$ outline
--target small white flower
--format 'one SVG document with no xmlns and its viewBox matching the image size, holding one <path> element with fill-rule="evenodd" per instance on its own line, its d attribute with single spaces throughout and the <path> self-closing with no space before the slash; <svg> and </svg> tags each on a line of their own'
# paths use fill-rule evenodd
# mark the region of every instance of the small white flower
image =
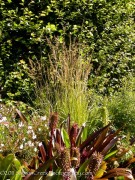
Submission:
<svg viewBox="0 0 135 180">
<path fill-rule="evenodd" d="M 9 122 L 5 121 L 6 122 L 3 122 L 6 127 L 9 128 Z M 3 134 L 4 134 L 4 133 L 3 132 Z"/>
<path fill-rule="evenodd" d="M 34 151 L 35 152 L 37 152 L 37 148 L 35 146 Z"/>
<path fill-rule="evenodd" d="M 7 119 L 6 117 L 2 117 L 0 120 L 0 122 L 4 122 L 8 120 Z"/>
<path fill-rule="evenodd" d="M 127 154 L 132 155 L 133 153 L 130 149 Z"/>
<path fill-rule="evenodd" d="M 5 121 L 8 119 L 6 117 L 2 117 L 2 120 Z"/>
<path fill-rule="evenodd" d="M 1 147 L 4 147 L 4 144 L 1 144 Z"/>
<path fill-rule="evenodd" d="M 24 125 L 21 121 L 18 125 L 19 127 L 23 127 Z"/>
<path fill-rule="evenodd" d="M 27 139 L 25 137 L 21 140 L 25 141 Z"/>
<path fill-rule="evenodd" d="M 41 143 L 40 141 L 39 146 L 42 146 L 42 142 Z"/>
<path fill-rule="evenodd" d="M 28 130 L 27 133 L 30 134 L 32 133 L 32 130 Z"/>
<path fill-rule="evenodd" d="M 32 126 L 28 126 L 28 129 L 31 130 L 32 130 Z"/>
<path fill-rule="evenodd" d="M 32 139 L 36 139 L 37 137 L 34 133 Z"/>
<path fill-rule="evenodd" d="M 41 128 L 38 128 L 38 131 L 41 131 Z"/>
<path fill-rule="evenodd" d="M 27 142 L 28 146 L 33 147 L 34 145 L 34 143 L 30 141 Z"/>
<path fill-rule="evenodd" d="M 20 149 L 23 149 L 23 144 L 21 144 L 20 147 Z"/>
<path fill-rule="evenodd" d="M 33 129 L 29 130 L 26 132 L 29 134 L 34 134 L 34 133 Z"/>
<path fill-rule="evenodd" d="M 44 121 L 45 121 L 47 117 L 45 116 L 41 116 L 41 120 Z"/>
<path fill-rule="evenodd" d="M 34 143 L 32 141 L 31 146 L 32 147 L 34 147 Z"/>
<path fill-rule="evenodd" d="M 30 147 L 32 142 L 30 141 L 29 141 L 27 143 Z"/>
</svg>

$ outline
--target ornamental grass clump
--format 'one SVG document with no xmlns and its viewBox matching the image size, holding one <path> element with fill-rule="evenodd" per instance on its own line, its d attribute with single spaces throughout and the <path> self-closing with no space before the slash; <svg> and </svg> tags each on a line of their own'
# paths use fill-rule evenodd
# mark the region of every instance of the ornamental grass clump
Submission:
<svg viewBox="0 0 135 180">
<path fill-rule="evenodd" d="M 68 45 L 64 42 L 60 43 L 58 39 L 56 39 L 52 42 L 51 40 L 47 39 L 47 44 L 50 50 L 46 61 L 41 60 L 36 64 L 32 61 L 30 61 L 31 67 L 30 71 L 30 75 L 35 82 L 35 93 L 36 97 L 35 102 L 35 108 L 39 109 L 40 113 L 48 114 L 48 112 L 53 111 L 58 111 L 61 118 L 61 120 L 65 120 L 68 113 L 71 115 L 71 119 L 78 123 L 80 125 L 88 120 L 89 116 L 89 105 L 90 99 L 88 87 L 88 78 L 92 67 L 91 64 L 91 55 L 87 51 L 87 45 L 83 45 L 75 42 L 70 42 Z"/>
</svg>

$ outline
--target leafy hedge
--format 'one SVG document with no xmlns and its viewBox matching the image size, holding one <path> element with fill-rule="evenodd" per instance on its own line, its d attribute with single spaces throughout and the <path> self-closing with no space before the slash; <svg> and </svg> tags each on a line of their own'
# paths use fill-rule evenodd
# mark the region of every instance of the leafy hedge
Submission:
<svg viewBox="0 0 135 180">
<path fill-rule="evenodd" d="M 58 36 L 61 42 L 63 38 L 68 42 L 69 34 L 79 42 L 87 43 L 89 46 L 89 51 L 92 55 L 93 70 L 89 82 L 89 86 L 93 85 L 101 91 L 104 92 L 111 91 L 116 88 L 118 88 L 122 77 L 129 73 L 134 71 L 135 65 L 134 47 L 135 39 L 135 32 L 134 15 L 135 9 L 133 0 L 95 0 L 91 1 L 85 0 L 67 0 L 63 1 L 49 0 L 36 0 L 38 1 L 30 0 L 26 1 L 22 0 L 17 1 L 13 0 L 1 0 L 0 14 L 1 20 L 0 25 L 1 29 L 0 34 L 1 49 L 0 72 L 1 88 L 2 98 L 9 97 L 13 99 L 18 99 L 26 101 L 28 97 L 27 93 L 30 94 L 33 88 L 30 77 L 27 74 L 25 70 L 21 75 L 20 71 L 23 67 L 20 62 L 24 61 L 27 67 L 30 58 L 35 61 L 42 59 L 44 62 L 47 58 L 47 53 L 46 36 L 52 38 L 54 36 Z M 24 81 L 27 83 L 22 83 Z"/>
</svg>

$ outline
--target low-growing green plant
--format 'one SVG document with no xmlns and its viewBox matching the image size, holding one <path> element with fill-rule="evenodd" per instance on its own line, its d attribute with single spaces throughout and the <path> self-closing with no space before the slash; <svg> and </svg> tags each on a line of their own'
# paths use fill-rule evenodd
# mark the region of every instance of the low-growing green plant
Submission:
<svg viewBox="0 0 135 180">
<path fill-rule="evenodd" d="M 3 180 L 8 180 L 6 179 L 15 180 L 21 180 L 22 178 L 22 172 L 23 166 L 21 166 L 21 164 L 17 158 L 16 158 L 14 154 L 9 154 L 5 157 L 4 158 L 1 154 L 0 157 L 0 179 Z"/>
<path fill-rule="evenodd" d="M 135 132 L 135 90 L 135 78 L 133 77 L 128 77 L 128 80 L 126 77 L 123 83 L 123 87 L 116 93 L 111 97 L 109 99 L 107 107 L 109 112 L 110 119 L 113 121 L 114 125 L 116 128 L 120 128 L 122 124 L 125 124 L 126 128 L 125 127 L 125 132 L 127 132 L 131 134 L 134 134 Z"/>
<path fill-rule="evenodd" d="M 28 115 L 31 117 L 27 118 L 17 109 L 13 108 L 14 109 L 9 109 L 3 105 L 3 113 L 1 114 L 0 127 L 0 152 L 5 156 L 9 154 L 10 153 L 16 154 L 19 160 L 23 161 L 24 160 L 28 162 L 29 162 L 34 155 L 36 155 L 37 151 L 38 151 L 37 147 L 39 142 L 45 139 L 42 135 L 42 134 L 46 135 L 48 128 L 46 121 L 46 116 L 39 116 L 36 112 L 31 115 Z M 6 109 L 8 114 L 10 114 L 9 118 L 8 116 L 4 116 L 4 108 Z"/>
</svg>

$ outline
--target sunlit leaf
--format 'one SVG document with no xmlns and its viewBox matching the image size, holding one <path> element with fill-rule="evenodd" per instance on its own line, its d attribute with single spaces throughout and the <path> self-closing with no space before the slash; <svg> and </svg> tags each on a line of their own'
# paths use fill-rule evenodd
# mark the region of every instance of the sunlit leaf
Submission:
<svg viewBox="0 0 135 180">
<path fill-rule="evenodd" d="M 119 151 L 117 150 L 115 150 L 111 152 L 104 157 L 104 160 L 106 160 L 114 155 Z"/>
<path fill-rule="evenodd" d="M 78 175 L 80 172 L 80 174 L 84 172 L 85 172 L 85 170 L 88 165 L 90 161 L 90 158 L 86 160 L 80 167 L 78 171 Z"/>
<path fill-rule="evenodd" d="M 65 144 L 68 149 L 70 146 L 70 141 L 69 136 L 67 132 L 63 127 L 61 131 L 62 133 L 62 137 Z"/>
<path fill-rule="evenodd" d="M 107 168 L 107 164 L 104 160 L 101 165 L 99 170 L 97 172 L 95 176 L 95 178 L 101 178 L 103 175 Z"/>
<path fill-rule="evenodd" d="M 12 180 L 22 180 L 22 172 L 21 168 L 17 171 L 16 171 L 15 175 L 10 179 Z"/>
</svg>

